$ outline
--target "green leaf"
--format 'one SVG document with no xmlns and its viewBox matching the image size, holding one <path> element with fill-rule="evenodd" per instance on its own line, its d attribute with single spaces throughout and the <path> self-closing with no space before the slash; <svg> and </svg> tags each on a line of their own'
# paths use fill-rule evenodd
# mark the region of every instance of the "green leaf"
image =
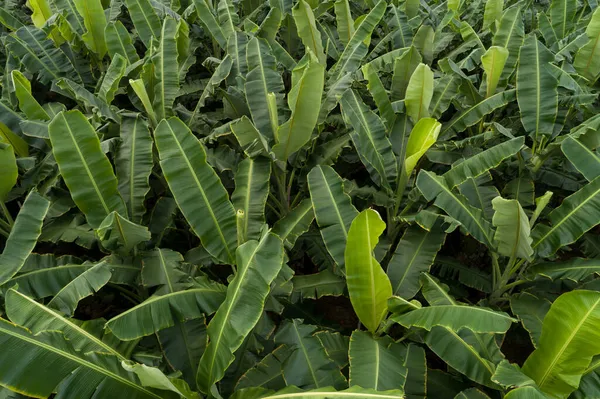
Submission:
<svg viewBox="0 0 600 399">
<path fill-rule="evenodd" d="M 489 170 L 496 167 L 504 160 L 518 153 L 523 146 L 525 141 L 524 137 L 518 137 L 504 142 L 472 156 L 465 160 L 457 164 L 453 165 L 451 169 L 443 175 L 444 178 L 450 188 L 453 188 L 471 178 L 475 178 L 482 175 Z"/>
<path fill-rule="evenodd" d="M 323 388 L 330 386 L 334 386 L 339 389 L 347 385 L 345 379 L 334 362 L 328 357 L 318 338 L 313 333 L 317 327 L 304 324 L 298 319 L 293 319 L 284 322 L 275 335 L 275 342 L 278 344 L 286 344 L 294 351 L 285 363 L 283 371 L 284 377 L 288 385 L 293 385 L 304 389 Z M 304 396 L 297 396 L 301 398 Z"/>
<path fill-rule="evenodd" d="M 74 202 L 85 215 L 88 223 L 96 229 L 111 212 L 116 211 L 124 215 L 128 214 L 117 189 L 117 180 L 111 165 L 108 159 L 101 149 L 98 137 L 93 128 L 82 113 L 78 111 L 60 112 L 49 125 L 49 133 L 53 148 L 53 153 L 59 167 L 62 176 L 70 192 Z"/>
<path fill-rule="evenodd" d="M 207 99 L 213 94 L 215 90 L 221 83 L 224 80 L 228 77 L 231 71 L 233 63 L 233 59 L 230 55 L 226 55 L 223 59 L 213 73 L 202 93 L 189 119 L 188 126 L 192 126 L 195 121 L 196 121 L 201 108 L 205 105 Z M 246 78 L 252 78 L 250 75 Z"/>
<path fill-rule="evenodd" d="M 108 283 L 111 277 L 110 269 L 106 263 L 99 263 L 85 271 L 60 290 L 47 304 L 48 307 L 60 310 L 64 314 L 68 316 L 72 316 L 80 300 L 91 295 Z"/>
<path fill-rule="evenodd" d="M 562 294 L 552 305 L 544 320 L 541 338 L 538 347 L 528 358 L 523 366 L 523 372 L 533 379 L 542 391 L 557 398 L 565 398 L 578 387 L 581 376 L 586 370 L 594 356 L 600 354 L 600 332 L 597 327 L 600 322 L 600 293 L 591 291 L 577 290 Z"/>
<path fill-rule="evenodd" d="M 407 375 L 404 387 L 405 394 L 407 399 L 417 399 L 426 397 L 427 385 L 427 363 L 425 349 L 413 343 L 407 345 L 407 351 L 405 356 L 404 365 L 407 369 Z"/>
<path fill-rule="evenodd" d="M 406 177 L 410 177 L 418 162 L 427 151 L 436 141 L 439 135 L 441 128 L 441 124 L 436 120 L 432 118 L 421 118 L 413 128 L 409 136 L 408 142 L 406 147 L 406 151 L 404 163 L 404 173 Z"/>
<path fill-rule="evenodd" d="M 308 175 L 308 184 L 312 202 L 317 222 L 320 228 L 321 235 L 329 253 L 339 267 L 344 269 L 344 253 L 349 230 L 352 222 L 359 213 L 352 204 L 350 197 L 344 192 L 342 180 L 332 168 L 328 166 L 316 166 Z"/>
<path fill-rule="evenodd" d="M 528 386 L 524 387 L 521 387 L 511 391 L 505 396 L 505 399 L 544 399 L 548 398 L 537 389 L 533 387 Z"/>
<path fill-rule="evenodd" d="M 154 67 L 154 85 L 153 106 L 156 116 L 158 122 L 173 115 L 172 109 L 174 101 L 178 94 L 179 90 L 179 70 L 178 63 L 176 62 L 178 54 L 177 49 L 177 38 L 179 31 L 179 24 L 172 17 L 166 17 L 163 22 L 162 29 L 160 34 L 159 47 L 155 54 L 151 59 Z"/>
<path fill-rule="evenodd" d="M 280 389 L 286 386 L 285 380 L 283 378 L 283 372 L 284 362 L 291 356 L 292 352 L 287 345 L 281 345 L 274 350 L 242 375 L 235 387 L 235 392 L 241 389 L 258 387 L 270 389 Z"/>
<path fill-rule="evenodd" d="M 101 0 L 74 0 L 77 10 L 83 19 L 86 31 L 82 36 L 82 38 L 87 47 L 99 57 L 101 60 L 107 52 L 107 46 L 104 33 L 107 23 Z"/>
<path fill-rule="evenodd" d="M 344 294 L 346 287 L 346 281 L 341 277 L 337 275 L 328 269 L 322 271 L 317 273 L 305 275 L 296 275 L 292 278 L 293 290 L 291 300 L 295 302 L 306 299 L 318 299 L 325 296 L 340 296 Z"/>
<path fill-rule="evenodd" d="M 591 259 L 574 258 L 561 262 L 550 262 L 537 264 L 528 269 L 528 274 L 533 277 L 536 276 L 542 276 L 554 280 L 570 280 L 575 282 L 579 282 L 594 274 L 600 273 L 600 262 L 596 259 Z"/>
<path fill-rule="evenodd" d="M 555 31 L 559 40 L 565 38 L 572 28 L 573 22 L 575 18 L 577 10 L 577 4 L 574 2 L 566 0 L 552 0 L 549 10 L 549 14 L 551 21 L 553 30 Z"/>
<path fill-rule="evenodd" d="M 182 372 L 184 380 L 190 385 L 195 386 L 195 376 L 199 361 L 206 347 L 207 343 L 206 323 L 204 319 L 200 318 L 183 322 L 176 321 L 175 326 L 159 331 L 157 334 L 166 359 L 173 368 Z"/>
<path fill-rule="evenodd" d="M 349 43 L 355 31 L 354 28 L 354 21 L 352 17 L 351 12 L 350 5 L 348 0 L 336 0 L 334 4 L 335 16 L 336 14 L 337 29 L 339 36 L 339 38 L 344 47 Z"/>
<path fill-rule="evenodd" d="M 18 169 L 15 156 L 15 153 L 12 146 L 6 143 L 0 142 L 0 201 L 4 202 L 7 196 L 17 182 L 18 176 Z"/>
<path fill-rule="evenodd" d="M 554 55 L 533 36 L 529 36 L 525 41 L 519 53 L 519 64 L 517 74 L 517 99 L 519 106 L 522 124 L 526 131 L 539 143 L 541 135 L 550 136 L 554 129 L 554 125 L 558 110 L 558 94 L 557 90 L 559 82 L 557 75 L 551 68 L 550 63 L 554 61 Z"/>
<path fill-rule="evenodd" d="M 369 209 L 362 212 L 354 219 L 348 232 L 348 241 L 345 252 L 346 276 L 350 298 L 354 309 L 361 322 L 372 332 L 376 331 L 388 312 L 387 301 L 392 295 L 392 287 L 389 279 L 373 255 L 373 251 L 379 240 L 379 236 L 384 232 L 386 226 L 377 212 Z"/>
<path fill-rule="evenodd" d="M 454 399 L 491 399 L 486 394 L 479 390 L 475 388 L 470 388 L 456 395 Z"/>
<path fill-rule="evenodd" d="M 237 248 L 236 252 L 238 269 L 227 290 L 227 296 L 208 326 L 209 344 L 200 362 L 196 379 L 199 387 L 204 392 L 210 392 L 212 385 L 223 378 L 227 369 L 235 359 L 234 354 L 245 338 L 255 326 L 263 312 L 265 300 L 269 292 L 270 285 L 281 269 L 283 262 L 283 247 L 281 239 L 271 233 L 266 233 L 259 241 L 251 240 Z"/>
<path fill-rule="evenodd" d="M 532 247 L 540 257 L 546 257 L 555 253 L 558 249 L 575 241 L 587 231 L 599 223 L 600 221 L 600 178 L 596 178 L 578 191 L 565 199 L 560 206 L 548 214 L 547 219 L 551 222 L 551 227 L 538 223 L 531 233 L 534 240 Z"/>
<path fill-rule="evenodd" d="M 522 372 L 519 366 L 515 364 L 511 364 L 508 360 L 502 360 L 497 366 L 496 370 L 492 378 L 493 381 L 504 387 L 517 387 L 530 385 L 534 386 L 535 385 L 534 381 L 524 374 Z"/>
<path fill-rule="evenodd" d="M 590 149 L 579 140 L 568 135 L 561 143 L 561 149 L 567 158 L 584 177 L 590 182 L 600 175 L 600 157 L 595 152 Z"/>
<path fill-rule="evenodd" d="M 12 278 L 23 266 L 27 258 L 34 248 L 41 233 L 43 222 L 51 203 L 35 191 L 32 191 L 27 197 L 15 221 L 2 253 L 0 255 L 0 285 L 4 284 Z"/>
<path fill-rule="evenodd" d="M 522 324 L 529 334 L 534 347 L 538 347 L 542 330 L 542 326 L 543 320 L 550 308 L 551 304 L 552 303 L 545 299 L 536 297 L 535 295 L 525 292 L 511 296 L 510 303 L 512 312 L 518 317 Z"/>
<path fill-rule="evenodd" d="M 198 16 L 203 24 L 222 49 L 227 49 L 227 44 L 228 38 L 224 30 L 221 26 L 215 17 L 212 11 L 212 7 L 207 4 L 206 0 L 193 0 Z"/>
<path fill-rule="evenodd" d="M 108 104 L 111 104 L 119 87 L 120 82 L 126 71 L 127 61 L 124 57 L 117 53 L 113 58 L 102 81 L 98 94 L 99 97 Z"/>
<path fill-rule="evenodd" d="M 143 215 L 147 212 L 144 204 L 146 196 L 150 189 L 149 180 L 154 164 L 152 153 L 152 140 L 147 122 L 138 114 L 133 118 L 123 118 L 120 128 L 120 133 L 121 143 L 117 152 L 116 161 L 116 173 L 118 180 L 118 189 L 125 202 L 130 220 L 135 223 L 141 223 Z"/>
<path fill-rule="evenodd" d="M 394 62 L 394 67 L 391 88 L 391 97 L 392 101 L 401 100 L 405 98 L 407 87 L 412 76 L 417 67 L 421 64 L 422 58 L 420 54 L 414 46 L 410 46 L 404 53 L 396 58 Z"/>
<path fill-rule="evenodd" d="M 493 362 L 487 358 L 484 354 L 486 350 L 485 344 L 480 337 L 468 330 L 463 330 L 457 333 L 448 327 L 437 326 L 432 328 L 426 337 L 426 343 L 433 352 L 447 363 L 451 367 L 466 375 L 470 379 L 480 384 L 496 388 L 498 387 L 490 380 L 495 370 Z M 486 336 L 487 341 L 493 342 L 494 338 L 493 333 Z"/>
<path fill-rule="evenodd" d="M 530 261 L 534 252 L 531 246 L 532 240 L 530 236 L 530 226 L 526 215 L 520 204 L 517 200 L 506 200 L 501 197 L 497 197 L 492 200 L 492 204 L 495 211 L 492 222 L 496 229 L 494 239 L 498 246 L 498 251 L 501 255 L 509 257 L 513 261 L 517 258 L 525 259 Z"/>
<path fill-rule="evenodd" d="M 280 237 L 284 241 L 286 248 L 290 249 L 294 246 L 296 241 L 301 235 L 307 231 L 315 218 L 315 214 L 311 200 L 307 198 L 300 202 L 300 204 L 290 211 L 287 215 L 276 222 L 273 227 L 272 232 Z"/>
<path fill-rule="evenodd" d="M 11 71 L 12 82 L 15 89 L 15 93 L 19 102 L 19 107 L 24 114 L 30 119 L 44 120 L 45 121 L 50 120 L 51 118 L 46 111 L 33 96 L 30 81 L 18 70 Z"/>
<path fill-rule="evenodd" d="M 388 130 L 391 129 L 395 122 L 396 116 L 385 88 L 379 76 L 371 66 L 371 64 L 365 64 L 362 68 L 362 72 L 368 82 L 367 87 L 377 106 L 380 116 L 383 120 Z"/>
<path fill-rule="evenodd" d="M 450 190 L 443 177 L 438 176 L 433 173 L 422 170 L 417 177 L 417 186 L 429 202 L 435 198 L 434 205 L 444 210 L 450 216 L 451 216 L 463 225 L 466 230 L 476 239 L 491 248 L 494 248 L 492 238 L 494 233 L 491 225 L 483 216 L 482 211 L 468 204 L 464 196 L 455 193 Z"/>
<path fill-rule="evenodd" d="M 264 136 L 260 134 L 260 133 L 248 117 L 244 115 L 239 119 L 231 123 L 229 126 L 232 132 L 245 153 L 248 157 L 255 157 L 259 155 L 267 155 L 269 152 L 269 146 Z"/>
<path fill-rule="evenodd" d="M 160 38 L 161 24 L 155 10 L 151 5 L 149 0 L 125 0 L 125 4 L 128 10 L 139 37 L 147 48 L 149 49 L 153 38 L 157 39 Z"/>
<path fill-rule="evenodd" d="M 495 94 L 497 86 L 501 76 L 509 54 L 508 50 L 506 48 L 495 46 L 491 46 L 481 58 L 482 66 L 485 72 L 486 82 L 486 98 L 488 98 L 494 94 Z"/>
<path fill-rule="evenodd" d="M 123 340 L 133 340 L 149 335 L 166 328 L 175 326 L 177 320 L 182 321 L 203 317 L 201 315 L 214 313 L 225 298 L 225 287 L 219 284 L 204 278 L 195 280 L 195 285 L 186 290 L 163 294 L 157 293 L 140 304 L 112 318 L 106 323 L 106 327 L 110 329 L 115 336 Z"/>
<path fill-rule="evenodd" d="M 60 331 L 68 339 L 75 349 L 84 353 L 93 351 L 108 353 L 122 359 L 126 358 L 120 352 L 89 331 L 83 328 L 81 323 L 69 318 L 62 313 L 35 301 L 29 297 L 11 288 L 6 295 L 6 312 L 11 321 L 29 329 L 35 334 L 45 331 Z M 101 263 L 97 265 L 107 265 Z"/>
<path fill-rule="evenodd" d="M 232 195 L 232 202 L 235 209 L 243 211 L 243 241 L 252 240 L 260 239 L 260 231 L 265 222 L 265 205 L 267 200 L 269 189 L 269 182 L 271 174 L 271 166 L 269 161 L 264 158 L 258 158 L 256 159 L 248 158 L 239 163 L 235 176 L 236 188 Z"/>
<path fill-rule="evenodd" d="M 600 12 L 597 8 L 592 15 L 592 16 L 585 32 L 589 40 L 576 54 L 573 65 L 579 74 L 590 80 L 594 80 L 600 73 L 600 62 L 597 55 L 600 53 Z"/>
<path fill-rule="evenodd" d="M 258 130 L 266 137 L 268 141 L 273 141 L 276 136 L 278 125 L 278 119 L 277 112 L 271 112 L 272 108 L 269 104 L 269 94 L 274 93 L 277 95 L 283 91 L 284 87 L 281 75 L 277 70 L 275 57 L 273 56 L 270 48 L 265 40 L 257 38 L 252 38 L 248 43 L 246 48 L 247 54 L 247 60 L 249 72 L 246 76 L 245 88 L 246 98 L 254 123 Z"/>
<path fill-rule="evenodd" d="M 280 126 L 277 133 L 277 144 L 273 147 L 273 151 L 279 160 L 283 161 L 287 161 L 289 156 L 301 149 L 310 139 L 317 122 L 323 90 L 324 78 L 324 66 L 320 64 L 313 54 L 309 51 L 307 61 L 300 64 L 294 69 L 293 74 L 298 76 L 294 81 L 292 88 L 288 95 L 288 105 L 292 112 L 290 117 L 287 122 Z"/>
<path fill-rule="evenodd" d="M 0 372 L 0 382 L 29 396 L 48 397 L 59 388 L 59 395 L 85 397 L 90 397 L 94 395 L 105 396 L 117 392 L 132 399 L 151 398 L 159 399 L 166 397 L 140 385 L 135 377 L 121 368 L 119 358 L 106 354 L 92 353 L 84 354 L 75 351 L 60 333 L 54 332 L 46 332 L 34 336 L 27 330 L 0 319 L 0 343 L 3 347 L 20 348 L 19 352 L 3 351 L 0 355 L 0 363 L 4 366 Z M 27 376 L 42 373 L 45 377 L 33 383 Z M 10 372 L 10 370 L 23 370 L 18 373 Z M 47 362 L 38 362 L 43 357 Z M 53 367 L 47 368 L 50 363 Z M 78 381 L 75 385 L 72 381 Z"/>
<path fill-rule="evenodd" d="M 397 173 L 397 162 L 393 152 L 391 144 L 386 134 L 386 130 L 384 124 L 378 116 L 367 108 L 360 98 L 352 89 L 348 89 L 343 95 L 340 101 L 343 115 L 346 125 L 354 129 L 350 134 L 361 160 L 368 170 L 373 180 L 381 186 L 391 189 L 391 185 L 396 179 Z"/>
<path fill-rule="evenodd" d="M 385 0 L 380 0 L 371 10 L 356 29 L 354 34 L 348 43 L 336 64 L 330 68 L 328 81 L 331 84 L 337 81 L 349 72 L 354 72 L 360 67 L 360 63 L 367 53 L 368 47 L 365 41 L 367 41 L 383 16 L 387 7 Z"/>
<path fill-rule="evenodd" d="M 311 7 L 306 1 L 301 0 L 292 8 L 292 13 L 296 26 L 299 37 L 306 48 L 311 50 L 316 56 L 318 60 L 321 64 L 326 65 L 326 56 L 324 52 L 321 35 L 316 26 L 315 16 Z"/>
<path fill-rule="evenodd" d="M 516 98 L 517 93 L 515 89 L 503 91 L 483 100 L 472 107 L 462 112 L 445 124 L 441 133 L 441 136 L 445 138 L 450 137 L 465 130 L 469 127 L 477 123 L 485 116 L 497 109 L 505 106 Z"/>
<path fill-rule="evenodd" d="M 501 18 L 502 14 L 502 10 L 504 5 L 504 0 L 487 0 L 485 6 L 484 16 L 483 21 L 483 30 L 490 28 L 495 22 L 499 22 Z"/>
<path fill-rule="evenodd" d="M 355 386 L 373 389 L 379 391 L 383 391 L 395 389 L 402 389 L 407 375 L 407 370 L 402 363 L 402 358 L 395 353 L 392 347 L 388 347 L 391 341 L 390 339 L 377 339 L 373 337 L 369 333 L 361 331 L 354 331 L 350 339 L 349 356 L 350 359 L 349 382 L 350 387 Z"/>
<path fill-rule="evenodd" d="M 421 118 L 429 117 L 429 107 L 433 94 L 434 78 L 433 73 L 427 65 L 421 63 L 416 68 L 412 74 L 407 87 L 405 101 L 406 112 L 411 118 L 414 123 L 417 123 Z"/>
<path fill-rule="evenodd" d="M 139 57 L 133 45 L 131 36 L 121 21 L 110 21 L 106 26 L 104 34 L 107 47 L 107 51 L 110 57 L 113 58 L 118 54 L 125 58 L 130 66 L 138 61 Z"/>
<path fill-rule="evenodd" d="M 234 208 L 228 198 L 228 194 L 214 170 L 206 163 L 206 153 L 204 147 L 193 135 L 187 126 L 175 117 L 168 120 L 163 120 L 155 131 L 155 139 L 160 157 L 160 164 L 170 189 L 180 209 L 193 230 L 200 238 L 207 251 L 224 263 L 235 264 L 234 252 L 236 247 L 236 220 Z"/>
<path fill-rule="evenodd" d="M 413 225 L 408 227 L 404 233 L 389 262 L 387 268 L 387 274 L 390 279 L 393 290 L 393 294 L 408 300 L 413 298 L 420 289 L 419 279 L 422 272 L 428 272 L 435 259 L 438 252 L 445 241 L 446 233 L 442 231 L 436 225 L 429 230 L 425 230 L 417 225 Z"/>
<path fill-rule="evenodd" d="M 400 390 L 386 391 L 379 391 L 368 389 L 364 389 L 360 387 L 354 387 L 341 391 L 336 392 L 334 388 L 329 387 L 311 391 L 303 391 L 294 387 L 289 387 L 284 390 L 274 394 L 267 394 L 258 397 L 262 399 L 335 399 L 339 398 L 350 399 L 398 399 L 403 398 L 402 391 Z"/>
<path fill-rule="evenodd" d="M 47 34 L 43 31 L 32 26 L 24 26 L 13 33 L 5 37 L 5 46 L 14 56 L 18 57 L 30 73 L 37 74 L 41 83 L 46 84 L 62 77 L 69 77 L 80 83 L 81 78 L 76 71 L 73 65 L 69 59 L 60 49 L 56 48 L 53 42 L 47 38 Z"/>
<path fill-rule="evenodd" d="M 414 326 L 423 328 L 430 330 L 435 326 L 442 326 L 450 329 L 456 331 L 466 328 L 476 333 L 505 333 L 512 323 L 516 321 L 507 314 L 476 306 L 458 305 L 438 305 L 413 310 L 405 314 L 392 317 L 392 320 L 408 328 Z"/>
<path fill-rule="evenodd" d="M 121 252 L 126 255 L 139 244 L 150 240 L 151 235 L 147 227 L 139 225 L 129 221 L 116 212 L 111 212 L 104 220 L 96 230 L 96 234 L 104 248 L 114 252 Z"/>
</svg>

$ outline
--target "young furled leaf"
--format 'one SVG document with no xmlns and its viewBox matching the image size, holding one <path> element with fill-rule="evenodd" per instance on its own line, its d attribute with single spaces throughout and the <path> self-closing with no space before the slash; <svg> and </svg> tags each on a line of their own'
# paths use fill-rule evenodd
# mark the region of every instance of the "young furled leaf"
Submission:
<svg viewBox="0 0 600 399">
<path fill-rule="evenodd" d="M 374 333 L 388 312 L 387 301 L 392 295 L 392 286 L 387 276 L 373 255 L 373 251 L 386 226 L 377 212 L 372 210 L 365 210 L 355 218 L 348 232 L 348 241 L 345 252 L 346 276 L 350 298 L 354 309 L 360 320 L 370 332 Z"/>
</svg>

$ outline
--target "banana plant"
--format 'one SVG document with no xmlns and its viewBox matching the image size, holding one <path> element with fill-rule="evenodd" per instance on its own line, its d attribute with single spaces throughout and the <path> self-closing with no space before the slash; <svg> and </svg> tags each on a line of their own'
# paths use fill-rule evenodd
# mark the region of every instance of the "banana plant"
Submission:
<svg viewBox="0 0 600 399">
<path fill-rule="evenodd" d="M 600 13 L 595 1 L 552 0 L 544 3 L 522 1 L 254 0 L 28 0 L 0 0 L 0 390 L 0 397 L 104 398 L 113 395 L 140 398 L 459 398 L 590 398 L 599 396 L 599 272 L 600 177 L 598 97 Z"/>
</svg>

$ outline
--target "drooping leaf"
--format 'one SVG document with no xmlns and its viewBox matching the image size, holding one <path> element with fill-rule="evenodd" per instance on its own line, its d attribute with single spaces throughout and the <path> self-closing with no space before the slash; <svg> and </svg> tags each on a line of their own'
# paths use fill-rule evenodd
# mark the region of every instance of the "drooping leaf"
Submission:
<svg viewBox="0 0 600 399">
<path fill-rule="evenodd" d="M 96 292 L 110 281 L 111 275 L 109 266 L 105 263 L 101 262 L 82 273 L 59 291 L 47 304 L 48 307 L 60 310 L 64 314 L 68 316 L 72 316 L 80 300 Z M 18 323 L 22 325 L 23 323 Z"/>
<path fill-rule="evenodd" d="M 479 332 L 488 333 L 503 333 L 507 331 L 510 326 L 515 320 L 505 313 L 494 311 L 490 309 L 475 306 L 453 305 L 437 305 L 414 310 L 406 314 L 393 317 L 393 320 L 406 327 L 416 326 L 429 330 L 436 326 L 442 326 L 450 329 L 453 331 L 458 331 L 464 328 L 468 329 L 475 333 Z"/>
<path fill-rule="evenodd" d="M 59 332 L 46 332 L 34 336 L 27 330 L 0 319 L 0 341 L 3 347 L 20 348 L 20 352 L 4 351 L 0 355 L 0 363 L 5 367 L 0 374 L 2 378 L 2 383 L 27 394 L 39 397 L 48 397 L 60 386 L 60 392 L 68 397 L 77 396 L 89 397 L 93 395 L 111 395 L 111 392 L 117 392 L 130 398 L 148 398 L 177 397 L 160 395 L 149 389 L 142 386 L 135 376 L 122 369 L 118 358 L 107 354 L 93 353 L 84 354 L 75 351 Z M 23 377 L 43 372 L 39 367 L 44 367 L 43 373 L 45 377 L 36 384 L 31 384 L 30 380 Z M 38 362 L 39 358 L 44 358 L 48 363 Z M 76 386 L 69 384 L 70 381 L 78 381 Z M 48 369 L 47 365 L 52 363 L 53 367 Z M 62 381 L 68 381 L 64 385 L 60 385 Z M 17 373 L 10 371 L 21 370 Z"/>
<path fill-rule="evenodd" d="M 542 326 L 543 320 L 550 308 L 551 302 L 545 299 L 536 297 L 536 296 L 526 292 L 524 292 L 518 295 L 513 295 L 510 300 L 511 309 L 521 322 L 530 335 L 534 347 L 538 347 L 542 330 Z"/>
<path fill-rule="evenodd" d="M 174 327 L 176 320 L 183 321 L 202 317 L 202 315 L 214 313 L 225 298 L 225 287 L 220 284 L 204 279 L 196 279 L 194 285 L 188 289 L 162 295 L 157 293 L 140 304 L 112 318 L 106 323 L 106 327 L 118 338 L 124 340 L 131 340 L 152 334 L 165 328 Z"/>
<path fill-rule="evenodd" d="M 7 292 L 6 299 L 6 312 L 11 321 L 29 329 L 34 333 L 38 333 L 49 330 L 60 331 L 71 343 L 75 349 L 84 352 L 95 351 L 109 353 L 123 359 L 125 357 L 115 349 L 87 330 L 79 323 L 60 312 L 35 301 L 27 296 L 12 289 Z"/>
<path fill-rule="evenodd" d="M 307 198 L 303 200 L 300 204 L 290 211 L 286 216 L 275 223 L 273 227 L 272 232 L 281 238 L 288 249 L 293 247 L 298 237 L 307 231 L 315 218 L 315 214 L 311 200 Z"/>
<path fill-rule="evenodd" d="M 348 232 L 348 241 L 345 252 L 346 279 L 351 302 L 358 317 L 368 330 L 374 333 L 388 312 L 387 301 L 392 295 L 392 287 L 389 279 L 373 255 L 373 251 L 379 240 L 379 236 L 383 233 L 386 226 L 377 212 L 369 209 L 362 212 L 354 219 Z"/>
</svg>

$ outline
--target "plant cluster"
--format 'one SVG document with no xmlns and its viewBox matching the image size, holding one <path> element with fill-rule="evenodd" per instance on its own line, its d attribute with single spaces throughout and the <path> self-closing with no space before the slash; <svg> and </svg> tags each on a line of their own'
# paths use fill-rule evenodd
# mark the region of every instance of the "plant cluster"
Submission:
<svg viewBox="0 0 600 399">
<path fill-rule="evenodd" d="M 486 399 L 600 398 L 600 200 L 600 119 L 598 101 L 600 66 L 600 7 L 593 0 L 0 0 L 0 315 L 0 398 L 211 398 L 256 399 L 329 398 Z"/>
</svg>

